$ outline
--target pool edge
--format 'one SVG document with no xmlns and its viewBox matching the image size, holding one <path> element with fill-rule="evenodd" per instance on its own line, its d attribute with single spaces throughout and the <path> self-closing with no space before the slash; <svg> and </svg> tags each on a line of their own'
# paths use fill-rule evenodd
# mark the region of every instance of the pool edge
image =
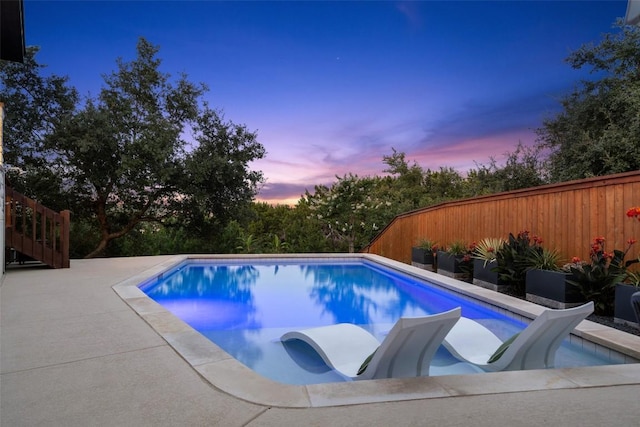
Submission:
<svg viewBox="0 0 640 427">
<path fill-rule="evenodd" d="M 386 402 L 555 389 L 568 389 L 625 384 L 640 384 L 640 363 L 588 367 L 490 373 L 479 375 L 459 375 L 319 384 L 300 386 L 278 383 L 255 373 L 148 297 L 137 286 L 158 276 L 167 270 L 191 259 L 318 259 L 365 259 L 436 283 L 441 286 L 498 306 L 508 305 L 510 311 L 519 316 L 533 318 L 545 308 L 540 306 L 423 270 L 376 255 L 368 254 L 309 254 L 235 255 L 183 255 L 175 256 L 111 287 L 116 294 L 177 352 L 197 372 L 214 387 L 237 398 L 260 405 L 287 408 L 323 407 L 382 402 Z M 640 358 L 640 338 L 591 322 L 583 323 L 576 328 L 576 335 L 613 348 L 621 348 L 637 354 L 636 359 Z M 620 337 L 615 332 L 633 337 L 627 340 L 637 346 L 638 352 L 612 340 Z"/>
</svg>

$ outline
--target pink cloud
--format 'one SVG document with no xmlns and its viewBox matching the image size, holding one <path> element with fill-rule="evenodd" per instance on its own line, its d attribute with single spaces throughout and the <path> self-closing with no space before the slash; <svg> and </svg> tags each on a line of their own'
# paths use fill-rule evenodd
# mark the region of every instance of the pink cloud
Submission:
<svg viewBox="0 0 640 427">
<path fill-rule="evenodd" d="M 530 130 L 523 130 L 488 136 L 480 138 L 470 138 L 451 145 L 442 144 L 435 146 L 427 146 L 407 154 L 407 158 L 411 158 L 424 168 L 437 169 L 442 166 L 452 167 L 461 173 L 465 173 L 470 169 L 476 168 L 476 164 L 488 164 L 492 156 L 500 166 L 504 161 L 506 153 L 515 151 L 517 144 L 521 142 L 526 145 L 532 144 L 535 140 L 535 133 Z"/>
</svg>

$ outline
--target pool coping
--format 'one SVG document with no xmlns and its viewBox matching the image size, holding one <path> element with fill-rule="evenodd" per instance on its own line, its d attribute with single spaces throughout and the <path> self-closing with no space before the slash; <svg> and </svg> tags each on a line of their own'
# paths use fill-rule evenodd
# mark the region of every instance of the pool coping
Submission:
<svg viewBox="0 0 640 427">
<path fill-rule="evenodd" d="M 235 255 L 181 255 L 172 257 L 111 287 L 121 299 L 130 307 L 212 386 L 228 394 L 249 402 L 272 407 L 293 408 L 326 407 L 370 403 L 545 390 L 640 384 L 640 363 L 629 363 L 640 359 L 640 337 L 589 321 L 580 322 L 571 337 L 587 344 L 612 349 L 626 364 L 571 368 L 485 373 L 474 375 L 454 375 L 396 379 L 386 379 L 305 385 L 288 385 L 268 379 L 254 372 L 144 294 L 137 286 L 148 280 L 161 277 L 164 272 L 188 260 L 225 259 L 359 259 L 368 260 L 428 281 L 503 310 L 505 314 L 521 320 L 534 318 L 545 308 L 538 305 L 376 255 L 368 254 L 295 254 Z"/>
</svg>

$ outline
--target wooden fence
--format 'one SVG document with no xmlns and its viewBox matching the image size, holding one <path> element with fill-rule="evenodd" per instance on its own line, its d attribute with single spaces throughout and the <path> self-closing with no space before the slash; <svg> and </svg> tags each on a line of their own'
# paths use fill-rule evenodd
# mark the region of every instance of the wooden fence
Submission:
<svg viewBox="0 0 640 427">
<path fill-rule="evenodd" d="M 56 212 L 15 191 L 11 187 L 6 187 L 5 226 L 5 246 L 29 257 L 55 268 L 69 268 L 70 264 L 69 257 L 69 239 L 70 211 Z"/>
<path fill-rule="evenodd" d="M 640 221 L 625 216 L 629 207 L 640 206 L 640 171 L 625 173 L 544 186 L 449 202 L 398 215 L 363 251 L 376 254 L 407 263 L 411 263 L 411 247 L 424 237 L 446 245 L 458 240 L 468 243 L 487 237 L 508 237 L 509 233 L 516 234 L 520 231 L 527 230 L 543 239 L 543 247 L 550 249 L 557 249 L 567 263 L 574 255 L 587 260 L 590 244 L 595 236 L 603 236 L 606 240 L 606 250 L 626 249 L 628 239 L 633 237 L 639 240 L 629 251 L 627 258 L 637 257 L 640 252 Z"/>
</svg>

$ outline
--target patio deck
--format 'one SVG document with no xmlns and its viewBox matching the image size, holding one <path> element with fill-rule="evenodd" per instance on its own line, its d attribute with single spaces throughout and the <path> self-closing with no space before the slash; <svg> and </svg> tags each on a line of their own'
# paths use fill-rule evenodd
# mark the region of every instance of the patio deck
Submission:
<svg viewBox="0 0 640 427">
<path fill-rule="evenodd" d="M 200 374 L 113 290 L 113 286 L 172 259 L 164 256 L 86 260 L 72 260 L 70 269 L 54 270 L 38 267 L 9 269 L 4 277 L 0 289 L 0 426 L 141 426 L 148 425 L 267 426 L 312 425 L 353 426 L 390 425 L 481 426 L 512 425 L 527 426 L 552 425 L 599 426 L 604 425 L 635 426 L 640 416 L 640 364 L 561 370 L 536 371 L 365 382 L 355 391 L 329 385 L 304 390 L 311 405 L 286 404 L 287 398 L 278 387 L 266 390 L 279 405 L 267 404 L 249 396 L 237 397 L 217 387 Z M 406 400 L 388 402 L 384 390 L 397 395 L 399 389 L 408 396 Z M 231 370 L 226 380 L 240 383 L 252 378 Z M 357 398 L 360 393 L 379 396 L 379 402 L 365 403 Z M 322 398 L 325 404 L 312 404 Z"/>
</svg>

